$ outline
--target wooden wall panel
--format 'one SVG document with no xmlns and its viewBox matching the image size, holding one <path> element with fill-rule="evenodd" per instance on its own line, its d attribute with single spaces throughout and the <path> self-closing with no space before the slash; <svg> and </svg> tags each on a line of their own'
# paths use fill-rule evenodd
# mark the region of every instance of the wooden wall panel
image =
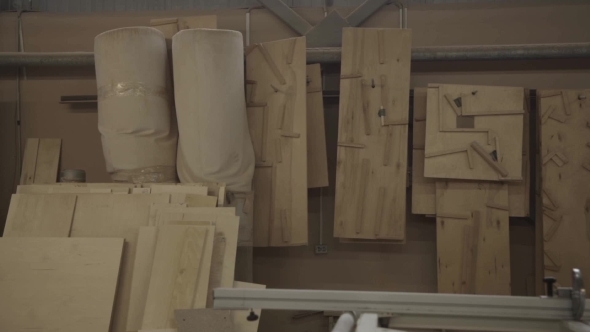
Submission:
<svg viewBox="0 0 590 332">
<path fill-rule="evenodd" d="M 403 240 L 405 238 L 408 122 L 409 86 L 411 31 L 394 29 L 370 29 L 344 28 L 343 38 L 340 89 L 340 99 L 337 166 L 336 171 L 336 195 L 334 236 L 343 238 Z M 380 108 L 384 108 L 383 117 L 379 116 Z"/>
<path fill-rule="evenodd" d="M 254 209 L 254 246 L 286 246 L 307 244 L 307 158 L 305 37 L 301 37 L 258 44 L 246 50 L 247 105 L 250 130 L 256 157 L 256 167 L 253 184 L 256 195 Z"/>
<path fill-rule="evenodd" d="M 502 295 L 511 295 L 510 275 L 509 224 L 508 190 L 506 184 L 485 183 L 454 181 L 441 181 L 436 183 L 437 249 L 438 291 L 442 293 L 456 293 Z"/>
<path fill-rule="evenodd" d="M 0 313 L 0 326 L 2 331 L 50 331 L 73 332 L 81 331 L 96 332 L 105 332 L 109 330 L 123 246 L 123 239 L 23 238 L 1 238 L 0 243 L 0 295 L 3 304 Z"/>
<path fill-rule="evenodd" d="M 538 91 L 538 113 L 541 119 L 541 150 L 540 155 L 542 166 L 542 205 L 544 260 L 544 276 L 555 276 L 561 286 L 571 286 L 571 268 L 580 268 L 586 284 L 590 283 L 590 111 L 590 105 L 585 97 L 590 96 L 590 90 L 554 90 L 552 91 Z"/>
<path fill-rule="evenodd" d="M 327 157 L 326 152 L 326 143 L 324 117 L 322 76 L 320 64 L 307 65 L 307 94 L 306 98 L 307 120 L 307 149 L 308 167 L 307 171 L 308 181 L 308 188 L 312 188 L 325 187 L 329 186 Z"/>
<path fill-rule="evenodd" d="M 522 180 L 522 149 L 524 88 L 518 88 L 459 85 L 433 85 L 428 88 L 425 150 L 425 177 L 480 180 Z M 493 160 L 490 154 L 495 152 L 498 160 Z"/>
</svg>

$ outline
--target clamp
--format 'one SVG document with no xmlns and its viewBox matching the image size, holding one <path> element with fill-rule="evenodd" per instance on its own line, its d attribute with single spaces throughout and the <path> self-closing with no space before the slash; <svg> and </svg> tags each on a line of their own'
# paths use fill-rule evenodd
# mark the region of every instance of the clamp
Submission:
<svg viewBox="0 0 590 332">
<path fill-rule="evenodd" d="M 572 287 L 557 287 L 557 297 L 571 299 L 572 305 L 572 316 L 574 320 L 581 320 L 585 309 L 586 292 L 585 290 L 581 270 L 573 268 L 572 273 Z M 554 293 L 553 289 L 553 285 L 557 280 L 553 277 L 547 277 L 543 279 L 546 285 L 547 297 L 553 297 Z"/>
</svg>

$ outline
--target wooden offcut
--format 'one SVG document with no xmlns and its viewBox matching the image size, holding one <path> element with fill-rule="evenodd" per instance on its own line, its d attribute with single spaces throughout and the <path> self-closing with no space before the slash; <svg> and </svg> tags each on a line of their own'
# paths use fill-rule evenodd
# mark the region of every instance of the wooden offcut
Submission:
<svg viewBox="0 0 590 332">
<path fill-rule="evenodd" d="M 544 275 L 556 277 L 561 287 L 571 287 L 571 272 L 573 268 L 581 269 L 585 284 L 590 283 L 590 275 L 586 271 L 590 271 L 590 190 L 590 166 L 590 151 L 588 143 L 590 139 L 589 113 L 590 109 L 586 96 L 590 96 L 590 90 L 537 91 L 538 115 L 549 112 L 565 121 L 555 121 L 550 118 L 546 121 L 540 121 L 540 157 L 551 156 L 549 161 L 540 163 L 542 178 L 539 190 L 538 215 L 542 217 L 542 224 L 537 226 L 542 230 L 542 235 L 536 245 L 539 249 L 536 255 L 542 255 Z"/>
<path fill-rule="evenodd" d="M 1 238 L 0 244 L 0 295 L 3 305 L 0 311 L 0 326 L 2 331 L 16 331 L 105 332 L 109 330 L 123 247 L 123 239 L 57 238 Z"/>
<path fill-rule="evenodd" d="M 405 239 L 408 120 L 411 38 L 411 31 L 395 29 L 370 29 L 344 28 L 343 39 L 340 90 L 341 94 L 339 115 L 338 151 L 336 175 L 336 191 L 334 236 L 351 239 L 376 239 L 401 240 Z M 380 59 L 379 54 L 379 33 L 384 37 Z"/>
<path fill-rule="evenodd" d="M 308 184 L 308 188 L 326 187 L 329 185 L 328 176 L 328 170 L 326 148 L 326 142 L 324 122 L 324 114 L 322 84 L 321 66 L 318 64 L 307 65 L 307 95 L 306 99 L 307 107 L 307 149 L 308 153 L 307 157 L 308 169 L 307 167 Z"/>
<path fill-rule="evenodd" d="M 307 133 L 305 37 L 258 44 L 246 54 L 246 65 L 248 116 L 249 127 L 256 159 L 256 167 L 253 182 L 253 189 L 256 193 L 254 204 L 255 221 L 254 226 L 254 246 L 290 246 L 307 244 L 308 235 L 307 208 Z M 281 222 L 282 212 L 290 222 L 286 224 Z M 284 233 L 289 233 L 290 237 L 283 237 Z"/>
<path fill-rule="evenodd" d="M 49 139 L 29 138 L 26 143 L 21 172 L 20 184 L 49 184 L 57 182 L 58 170 L 60 158 L 61 146 L 61 139 Z"/>
<path fill-rule="evenodd" d="M 438 178 L 505 181 L 521 181 L 523 177 L 522 161 L 523 157 L 523 112 L 524 88 L 457 85 L 430 85 L 427 94 L 427 105 L 424 176 L 428 178 Z M 468 116 L 473 117 L 473 128 L 458 127 L 458 116 L 454 109 L 459 106 L 454 104 L 456 100 L 460 100 L 462 116 L 465 116 L 464 108 L 469 108 Z M 479 154 L 471 153 L 472 158 L 468 159 L 471 149 Z M 497 160 L 492 157 L 492 153 L 497 155 Z"/>
</svg>

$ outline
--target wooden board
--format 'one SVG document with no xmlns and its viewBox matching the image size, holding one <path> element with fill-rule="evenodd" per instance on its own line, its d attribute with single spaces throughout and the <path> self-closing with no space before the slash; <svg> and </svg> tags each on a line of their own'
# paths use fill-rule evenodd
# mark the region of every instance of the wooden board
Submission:
<svg viewBox="0 0 590 332">
<path fill-rule="evenodd" d="M 413 134 L 413 145 L 412 186 L 412 213 L 417 214 L 432 215 L 436 214 L 436 179 L 424 177 L 424 153 L 427 92 L 427 88 L 416 88 L 414 91 L 414 111 Z M 529 109 L 527 101 L 528 95 L 528 90 L 523 101 L 525 105 L 523 140 L 523 165 L 522 163 L 524 177 L 523 181 L 512 181 L 508 182 L 508 187 L 510 214 L 511 217 L 524 217 L 529 216 L 530 198 L 530 178 L 529 147 L 529 125 L 528 121 Z"/>
<path fill-rule="evenodd" d="M 410 60 L 411 56 L 411 31 L 396 29 L 371 29 L 343 28 L 342 61 L 340 87 L 341 94 L 339 115 L 339 123 L 334 236 L 343 238 L 403 240 L 405 238 L 408 122 Z M 384 117 L 380 118 L 378 113 L 382 105 L 385 110 Z"/>
<path fill-rule="evenodd" d="M 250 310 L 231 310 L 231 317 L 234 324 L 234 332 L 257 332 L 260 319 L 253 321 L 248 321 L 247 318 L 250 313 Z M 266 289 L 266 285 L 257 284 L 238 281 L 234 281 L 233 286 L 234 288 L 247 289 Z M 261 317 L 261 309 L 254 309 L 255 314 Z"/>
<path fill-rule="evenodd" d="M 0 324 L 2 331 L 49 331 L 72 332 L 84 331 L 93 332 L 105 332 L 109 330 L 123 246 L 123 239 L 17 238 L 1 238 L 0 243 L 0 296 L 4 305 L 0 311 Z"/>
<path fill-rule="evenodd" d="M 308 188 L 312 188 L 325 187 L 329 186 L 325 131 L 321 68 L 320 64 L 313 64 L 306 67 L 307 75 L 307 94 L 306 98 L 307 120 L 307 170 Z"/>
<path fill-rule="evenodd" d="M 586 284 L 590 283 L 590 114 L 590 102 L 580 96 L 590 96 L 590 90 L 563 90 L 559 91 L 537 91 L 540 121 L 541 148 L 540 152 L 542 175 L 541 206 L 543 237 L 544 275 L 556 277 L 560 286 L 571 287 L 571 272 L 573 268 L 580 268 Z"/>
<path fill-rule="evenodd" d="M 148 226 L 146 227 L 140 227 L 136 248 L 136 253 L 134 261 L 131 285 L 129 305 L 127 321 L 127 331 L 136 331 L 141 329 L 151 274 L 157 238 L 157 227 Z"/>
<path fill-rule="evenodd" d="M 508 191 L 506 184 L 468 182 L 462 181 L 441 181 L 436 183 L 437 235 L 437 255 L 438 293 L 457 293 L 499 295 L 511 295 L 510 276 L 509 223 Z"/>
<path fill-rule="evenodd" d="M 186 213 L 218 214 L 233 216 L 235 215 L 235 208 L 233 207 L 214 208 L 208 207 L 191 207 L 167 205 L 162 205 L 158 204 L 151 207 L 150 212 L 149 226 L 155 226 L 162 225 L 161 221 L 161 215 L 166 213 L 168 220 L 181 220 L 183 214 Z"/>
<path fill-rule="evenodd" d="M 23 158 L 22 165 L 20 183 L 21 185 L 28 184 L 33 184 L 35 177 L 35 171 L 37 159 L 37 156 L 39 145 L 40 138 L 28 138 L 26 142 Z"/>
<path fill-rule="evenodd" d="M 193 194 L 206 196 L 209 189 L 205 186 L 189 186 L 170 184 L 153 184 L 150 186 L 151 190 L 151 194 L 163 194 L 161 193 L 170 194 L 174 193 L 181 194 Z"/>
<path fill-rule="evenodd" d="M 49 184 L 57 182 L 58 171 L 61 148 L 61 139 L 47 139 L 31 138 L 26 141 L 23 163 L 21 171 L 21 175 L 20 184 Z"/>
<path fill-rule="evenodd" d="M 183 204 L 189 207 L 209 207 L 213 208 L 217 206 L 218 198 L 219 197 L 202 195 L 188 194 L 182 194 L 176 193 L 171 195 L 170 203 L 174 203 Z"/>
<path fill-rule="evenodd" d="M 43 195 L 13 194 L 11 200 L 3 236 L 6 237 L 69 237 L 72 222 L 76 203 L 76 195 L 65 194 Z"/>
<path fill-rule="evenodd" d="M 480 180 L 522 180 L 522 153 L 524 88 L 458 85 L 430 85 L 427 94 L 427 106 L 424 177 Z M 495 150 L 497 154 L 497 161 L 493 161 L 490 155 Z M 454 104 L 456 98 L 461 98 L 461 108 Z M 473 148 L 474 144 L 481 146 L 479 150 Z M 463 114 L 478 114 L 468 116 Z"/>
<path fill-rule="evenodd" d="M 178 332 L 192 332 L 196 331 L 219 332 L 226 332 L 235 331 L 231 317 L 231 313 L 229 310 L 209 309 L 188 309 L 186 310 L 176 310 L 175 313 L 176 320 L 178 324 Z"/>
<path fill-rule="evenodd" d="M 20 185 L 17 188 L 17 194 L 37 194 L 60 193 L 64 194 L 69 193 L 75 194 L 88 193 L 130 193 L 131 189 L 135 186 L 134 184 L 120 183 L 57 183 L 53 184 L 42 184 Z"/>
<path fill-rule="evenodd" d="M 176 323 L 173 310 L 194 308 L 196 302 L 201 273 L 205 269 L 209 270 L 205 264 L 207 254 L 211 255 L 212 244 L 208 238 L 208 232 L 214 232 L 214 227 L 192 226 L 160 226 L 157 231 L 157 239 L 143 319 L 142 329 L 149 329 L 176 327 Z"/>
<path fill-rule="evenodd" d="M 253 186 L 257 196 L 254 202 L 254 213 L 256 217 L 254 227 L 254 246 L 282 246 L 305 245 L 308 237 L 307 202 L 307 143 L 306 100 L 306 84 L 305 37 L 301 37 L 257 44 L 246 56 L 247 99 L 249 128 L 255 152 L 256 164 Z"/>
<path fill-rule="evenodd" d="M 154 203 L 165 203 L 169 201 L 169 195 L 162 194 L 138 195 L 87 194 L 78 195 L 70 237 L 125 237 L 125 242 L 117 293 L 114 306 L 111 332 L 125 332 L 131 286 L 132 273 L 134 264 L 139 227 L 148 225 L 149 206 Z"/>
</svg>

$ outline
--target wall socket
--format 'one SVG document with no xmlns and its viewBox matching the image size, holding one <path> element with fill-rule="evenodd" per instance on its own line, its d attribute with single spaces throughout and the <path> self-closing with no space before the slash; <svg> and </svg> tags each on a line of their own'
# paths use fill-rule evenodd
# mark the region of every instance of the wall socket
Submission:
<svg viewBox="0 0 590 332">
<path fill-rule="evenodd" d="M 328 246 L 326 245 L 316 245 L 315 248 L 315 254 L 327 254 L 328 252 Z"/>
</svg>

